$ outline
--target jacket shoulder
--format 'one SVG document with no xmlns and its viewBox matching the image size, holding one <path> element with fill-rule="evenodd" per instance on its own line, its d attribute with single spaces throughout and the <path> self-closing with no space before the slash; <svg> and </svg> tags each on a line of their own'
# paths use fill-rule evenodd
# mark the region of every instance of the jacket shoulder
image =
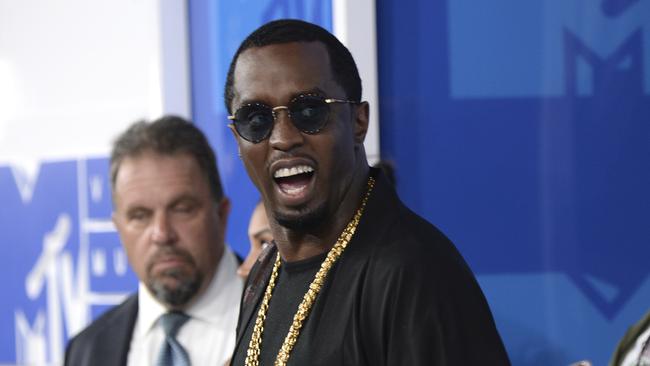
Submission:
<svg viewBox="0 0 650 366">
<path fill-rule="evenodd" d="M 72 338 L 68 343 L 65 354 L 65 365 L 85 365 L 98 364 L 97 360 L 103 357 L 107 357 L 106 352 L 118 352 L 119 357 L 125 359 L 131 339 L 131 335 L 137 314 L 138 309 L 137 294 L 133 294 L 127 298 L 124 302 L 110 309 L 96 319 L 82 331 Z"/>
</svg>

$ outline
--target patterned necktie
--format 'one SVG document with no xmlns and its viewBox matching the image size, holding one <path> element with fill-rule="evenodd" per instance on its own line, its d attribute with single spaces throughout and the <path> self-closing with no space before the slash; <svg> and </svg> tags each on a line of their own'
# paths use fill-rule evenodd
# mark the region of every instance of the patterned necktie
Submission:
<svg viewBox="0 0 650 366">
<path fill-rule="evenodd" d="M 170 312 L 163 315 L 160 320 L 162 326 L 165 334 L 165 339 L 162 345 L 156 364 L 158 366 L 190 366 L 189 356 L 187 352 L 177 340 L 175 337 L 179 329 L 190 317 L 181 312 Z"/>
</svg>

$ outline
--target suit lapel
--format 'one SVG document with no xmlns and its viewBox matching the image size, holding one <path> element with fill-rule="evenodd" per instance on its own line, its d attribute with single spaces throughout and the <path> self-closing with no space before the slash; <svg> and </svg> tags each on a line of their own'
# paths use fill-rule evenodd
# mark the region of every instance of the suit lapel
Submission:
<svg viewBox="0 0 650 366">
<path fill-rule="evenodd" d="M 93 364 L 100 366 L 106 366 L 127 365 L 127 358 L 138 310 L 137 294 L 131 296 L 123 305 L 119 312 L 116 312 L 114 318 L 113 316 L 102 335 L 102 339 L 96 347 L 97 355 Z"/>
</svg>

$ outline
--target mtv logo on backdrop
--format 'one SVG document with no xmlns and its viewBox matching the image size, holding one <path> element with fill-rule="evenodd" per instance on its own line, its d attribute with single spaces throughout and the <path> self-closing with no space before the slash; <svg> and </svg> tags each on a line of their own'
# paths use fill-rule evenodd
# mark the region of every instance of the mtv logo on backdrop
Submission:
<svg viewBox="0 0 650 366">
<path fill-rule="evenodd" d="M 0 317 L 1 333 L 0 363 L 36 364 L 40 365 L 57 364 L 61 362 L 66 341 L 82 329 L 95 317 L 107 308 L 122 301 L 126 294 L 136 289 L 137 281 L 128 266 L 127 259 L 111 221 L 111 205 L 107 159 L 90 159 L 40 164 L 33 177 L 25 177 L 19 167 L 0 166 L 0 199 L 6 209 L 0 217 L 0 239 L 8 250 L 0 268 L 3 278 L 14 278 L 14 285 L 4 289 L 5 299 L 13 299 L 3 303 Z"/>
<path fill-rule="evenodd" d="M 643 60 L 650 60 L 650 2 L 637 0 L 536 0 L 532 1 L 500 0 L 478 2 L 469 0 L 448 0 L 451 89 L 451 98 L 499 98 L 589 96 L 604 95 L 610 92 L 632 95 L 650 95 L 650 70 L 644 70 Z"/>
</svg>

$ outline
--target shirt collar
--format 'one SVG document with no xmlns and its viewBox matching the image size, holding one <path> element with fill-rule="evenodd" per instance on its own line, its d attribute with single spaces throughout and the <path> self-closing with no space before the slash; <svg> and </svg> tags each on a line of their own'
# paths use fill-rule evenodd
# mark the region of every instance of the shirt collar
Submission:
<svg viewBox="0 0 650 366">
<path fill-rule="evenodd" d="M 193 318 L 208 322 L 214 325 L 220 324 L 225 316 L 232 316 L 225 310 L 233 308 L 233 304 L 238 304 L 241 296 L 243 285 L 243 280 L 236 273 L 238 265 L 238 261 L 232 251 L 226 246 L 216 272 L 207 289 L 185 312 Z"/>
</svg>

